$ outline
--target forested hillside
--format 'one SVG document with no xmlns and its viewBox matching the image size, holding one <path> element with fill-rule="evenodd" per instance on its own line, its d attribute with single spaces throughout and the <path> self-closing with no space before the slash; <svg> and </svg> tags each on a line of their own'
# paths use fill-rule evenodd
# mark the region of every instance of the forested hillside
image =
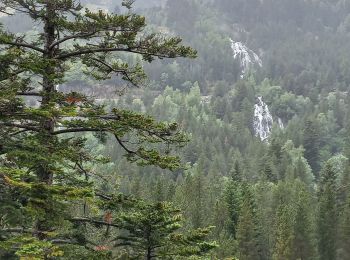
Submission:
<svg viewBox="0 0 350 260">
<path fill-rule="evenodd" d="M 120 1 L 84 0 L 81 7 L 74 1 L 32 1 L 2 0 L 1 4 L 0 61 L 0 259 L 130 259 L 343 260 L 350 259 L 350 2 L 346 0 L 208 0 Z M 54 29 L 51 41 L 48 37 L 51 18 Z M 55 15 L 50 17 L 49 7 L 51 2 Z M 83 11 L 86 5 L 91 11 Z"/>
</svg>

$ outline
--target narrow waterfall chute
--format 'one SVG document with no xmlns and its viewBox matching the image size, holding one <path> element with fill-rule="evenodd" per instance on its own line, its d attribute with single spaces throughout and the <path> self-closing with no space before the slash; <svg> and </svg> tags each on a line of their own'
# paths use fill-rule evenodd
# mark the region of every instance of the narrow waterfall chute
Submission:
<svg viewBox="0 0 350 260">
<path fill-rule="evenodd" d="M 257 97 L 257 101 L 254 107 L 254 122 L 253 129 L 254 127 L 255 136 L 260 138 L 262 141 L 266 141 L 270 135 L 272 129 L 273 123 L 273 118 L 266 103 L 264 102 L 262 97 L 260 96 L 261 97 Z"/>
<path fill-rule="evenodd" d="M 285 129 L 284 124 L 281 118 L 278 118 L 278 124 L 280 129 L 284 129 L 284 127 Z"/>
</svg>

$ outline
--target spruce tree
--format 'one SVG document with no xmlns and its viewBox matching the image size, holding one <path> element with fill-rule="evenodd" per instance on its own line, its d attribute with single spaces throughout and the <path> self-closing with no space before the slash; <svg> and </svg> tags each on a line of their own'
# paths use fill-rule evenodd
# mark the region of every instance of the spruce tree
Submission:
<svg viewBox="0 0 350 260">
<path fill-rule="evenodd" d="M 116 108 L 108 110 L 102 105 L 96 103 L 94 99 L 76 91 L 64 92 L 60 91 L 57 86 L 64 83 L 70 67 L 81 68 L 81 72 L 97 80 L 103 80 L 118 77 L 131 85 L 141 85 L 146 76 L 140 64 L 132 64 L 122 60 L 129 54 L 139 56 L 146 62 L 151 62 L 156 58 L 195 57 L 196 53 L 191 48 L 182 46 L 180 37 L 167 38 L 155 33 L 149 34 L 145 33 L 145 17 L 132 13 L 130 0 L 122 4 L 130 10 L 123 14 L 106 13 L 102 11 L 95 12 L 84 8 L 77 0 L 1 0 L 1 10 L 23 16 L 27 16 L 40 27 L 37 33 L 29 38 L 25 35 L 17 35 L 0 29 L 1 66 L 0 79 L 0 133 L 1 137 L 0 150 L 3 160 L 0 170 L 0 184 L 5 187 L 4 191 L 15 203 L 11 207 L 20 212 L 21 217 L 16 218 L 5 216 L 7 225 L 0 226 L 1 234 L 1 248 L 8 252 L 15 252 L 19 257 L 45 258 L 62 255 L 64 252 L 55 244 L 66 243 L 78 244 L 89 249 L 86 240 L 74 238 L 74 227 L 79 226 L 79 220 L 88 221 L 85 210 L 71 210 L 72 202 L 84 209 L 87 202 L 94 204 L 97 198 L 111 199 L 94 186 L 95 174 L 85 165 L 93 163 L 104 162 L 104 158 L 94 156 L 85 149 L 85 137 L 73 134 L 91 132 L 102 142 L 112 138 L 122 147 L 128 160 L 143 165 L 156 165 L 164 168 L 175 169 L 180 165 L 178 158 L 171 155 L 168 148 L 172 146 L 182 146 L 187 139 L 178 129 L 177 124 L 158 123 L 148 116 Z M 24 101 L 28 96 L 37 98 L 40 102 L 39 106 L 30 106 Z M 79 213 L 83 218 L 75 218 L 74 213 Z"/>
<path fill-rule="evenodd" d="M 258 223 L 256 213 L 256 207 L 255 203 L 251 189 L 247 184 L 243 184 L 242 191 L 242 199 L 237 229 L 237 235 L 239 254 L 239 259 L 246 260 L 255 260 L 261 258 L 261 249 L 259 243 L 259 235 Z"/>
<path fill-rule="evenodd" d="M 208 228 L 202 228 L 191 231 L 187 234 L 178 232 L 182 226 L 183 219 L 180 211 L 168 203 L 161 202 L 150 204 L 140 201 L 134 205 L 131 211 L 128 211 L 120 217 L 120 228 L 125 230 L 127 234 L 117 236 L 116 241 L 117 247 L 130 249 L 129 259 L 145 259 L 149 260 L 156 259 L 188 259 L 194 256 L 204 256 L 211 250 L 216 247 L 215 242 L 206 242 L 205 240 L 211 230 Z"/>
<path fill-rule="evenodd" d="M 274 195 L 275 218 L 274 221 L 274 244 L 272 258 L 274 260 L 284 259 L 289 260 L 293 259 L 294 237 L 295 239 L 294 225 L 296 212 L 294 203 L 295 195 L 295 188 L 292 182 L 279 182 L 276 188 Z"/>
<path fill-rule="evenodd" d="M 337 196 L 337 187 L 336 180 L 337 178 L 336 173 L 333 169 L 331 163 L 327 162 L 322 170 L 320 186 L 318 198 L 319 199 L 318 226 L 318 248 L 321 260 L 336 259 L 337 233 L 338 223 Z"/>
<path fill-rule="evenodd" d="M 318 128 L 317 121 L 314 119 L 310 119 L 306 121 L 304 131 L 303 142 L 305 150 L 305 157 L 307 160 L 312 169 L 315 176 L 319 178 L 320 162 L 319 164 L 320 154 L 319 155 L 320 151 L 319 152 L 320 146 L 320 134 Z"/>
<path fill-rule="evenodd" d="M 229 218 L 228 229 L 229 233 L 234 237 L 232 238 L 236 238 L 237 228 L 241 205 L 241 199 L 242 194 L 241 183 L 240 183 L 242 179 L 241 175 L 242 175 L 240 167 L 238 161 L 235 161 L 233 168 L 231 171 L 231 177 L 225 188 L 224 195 L 225 200 L 228 210 Z"/>
<path fill-rule="evenodd" d="M 293 248 L 294 252 L 293 255 L 293 259 L 314 259 L 316 254 L 316 242 L 314 238 L 315 236 L 315 231 L 313 223 L 313 216 L 315 213 L 312 206 L 311 196 L 310 192 L 305 184 L 297 180 L 295 184 L 295 188 L 297 193 L 295 198 L 296 208 L 294 224 L 294 235 Z"/>
<path fill-rule="evenodd" d="M 349 259 L 350 257 L 350 250 L 349 246 L 350 240 L 350 195 L 349 195 L 341 215 L 340 218 L 340 237 L 341 259 Z"/>
</svg>

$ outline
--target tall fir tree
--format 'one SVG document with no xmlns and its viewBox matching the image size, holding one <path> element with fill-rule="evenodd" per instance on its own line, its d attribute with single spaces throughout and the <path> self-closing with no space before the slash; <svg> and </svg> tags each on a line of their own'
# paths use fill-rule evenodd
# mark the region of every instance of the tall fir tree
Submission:
<svg viewBox="0 0 350 260">
<path fill-rule="evenodd" d="M 156 259 L 188 259 L 195 256 L 204 256 L 217 246 L 215 242 L 206 242 L 205 240 L 210 232 L 210 228 L 200 228 L 186 233 L 188 234 L 178 232 L 182 226 L 183 218 L 179 210 L 175 208 L 169 203 L 159 202 L 151 204 L 139 201 L 131 209 L 120 216 L 120 228 L 128 233 L 117 236 L 116 241 L 117 247 L 130 249 L 129 259 L 145 259 L 149 260 Z"/>
<path fill-rule="evenodd" d="M 319 177 L 320 163 L 319 161 L 320 157 L 320 150 L 319 152 L 320 146 L 320 134 L 318 128 L 317 121 L 314 119 L 310 119 L 306 121 L 304 130 L 303 143 L 305 150 L 305 157 L 307 160 L 312 169 L 314 174 L 317 178 Z"/>
<path fill-rule="evenodd" d="M 350 257 L 350 249 L 348 245 L 349 245 L 350 241 L 350 195 L 349 195 L 346 202 L 345 206 L 344 206 L 340 216 L 340 229 L 339 227 L 340 237 L 339 242 L 340 242 L 339 246 L 341 250 L 340 251 L 340 259 L 349 259 Z"/>
<path fill-rule="evenodd" d="M 127 54 L 140 56 L 145 62 L 151 62 L 156 58 L 195 57 L 196 53 L 193 49 L 181 45 L 181 38 L 167 38 L 156 33 L 150 34 L 145 33 L 145 17 L 132 13 L 130 0 L 122 3 L 129 10 L 123 14 L 106 13 L 100 10 L 96 12 L 84 8 L 79 1 L 53 0 L 2 0 L 1 5 L 2 10 L 28 17 L 41 28 L 31 37 L 10 33 L 1 28 L 0 35 L 0 45 L 1 49 L 0 62 L 7 64 L 7 69 L 1 71 L 0 86 L 0 133 L 1 137 L 0 150 L 4 161 L 1 165 L 0 179 L 6 190 L 17 204 L 16 209 L 21 211 L 22 217 L 15 222 L 8 221 L 6 226 L 0 226 L 2 237 L 2 248 L 24 258 L 37 257 L 47 258 L 65 253 L 55 244 L 60 241 L 86 246 L 86 240 L 77 240 L 71 236 L 73 227 L 79 226 L 72 213 L 83 215 L 86 222 L 86 211 L 70 210 L 73 201 L 83 208 L 87 200 L 93 203 L 99 198 L 106 198 L 105 194 L 94 186 L 94 174 L 86 165 L 90 163 L 104 162 L 104 158 L 92 156 L 85 148 L 85 138 L 81 136 L 75 138 L 74 133 L 84 133 L 91 132 L 102 142 L 112 137 L 124 150 L 128 160 L 143 165 L 157 165 L 163 168 L 176 169 L 179 165 L 179 159 L 170 155 L 167 147 L 183 145 L 187 139 L 178 129 L 177 124 L 158 123 L 148 116 L 116 108 L 108 110 L 102 105 L 96 103 L 94 99 L 76 91 L 62 92 L 57 86 L 66 82 L 66 74 L 72 66 L 81 68 L 81 72 L 97 80 L 105 80 L 116 76 L 131 85 L 140 85 L 146 77 L 141 64 L 133 64 L 122 60 Z M 24 99 L 29 96 L 38 98 L 40 106 L 29 106 Z"/>
<path fill-rule="evenodd" d="M 318 248 L 321 260 L 336 259 L 336 253 L 338 237 L 337 235 L 338 229 L 338 219 L 339 221 L 337 202 L 337 178 L 336 173 L 332 167 L 331 163 L 327 162 L 322 170 L 321 177 L 318 199 L 319 199 L 319 208 L 317 226 L 318 224 Z"/>
<path fill-rule="evenodd" d="M 313 217 L 315 213 L 314 206 L 313 208 L 312 194 L 306 185 L 298 180 L 295 183 L 296 194 L 295 203 L 296 208 L 294 224 L 294 230 L 293 253 L 293 259 L 315 259 L 317 254 L 315 235 L 314 219 Z"/>
<path fill-rule="evenodd" d="M 277 260 L 282 259 L 291 260 L 293 256 L 293 249 L 294 233 L 292 221 L 293 221 L 293 214 L 291 214 L 293 210 L 290 205 L 282 203 L 282 204 L 278 206 L 276 214 L 275 233 L 275 245 L 273 251 L 272 259 Z"/>
<path fill-rule="evenodd" d="M 260 232 L 258 226 L 257 218 L 256 213 L 256 207 L 253 195 L 251 188 L 248 184 L 243 184 L 242 191 L 242 199 L 237 229 L 237 237 L 238 243 L 239 259 L 246 260 L 252 260 L 261 259 L 261 249 L 259 244 L 260 238 L 259 240 Z"/>
<path fill-rule="evenodd" d="M 228 210 L 229 217 L 228 230 L 231 235 L 236 239 L 236 236 L 239 216 L 240 212 L 242 195 L 241 184 L 242 179 L 241 174 L 241 170 L 238 161 L 235 161 L 233 168 L 230 173 L 231 177 L 227 184 L 225 188 L 224 195 L 225 200 Z"/>
</svg>

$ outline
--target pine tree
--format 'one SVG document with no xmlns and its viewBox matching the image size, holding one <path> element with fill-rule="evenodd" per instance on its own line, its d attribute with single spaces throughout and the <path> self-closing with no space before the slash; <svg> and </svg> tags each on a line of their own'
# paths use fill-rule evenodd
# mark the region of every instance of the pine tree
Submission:
<svg viewBox="0 0 350 260">
<path fill-rule="evenodd" d="M 319 156 L 320 142 L 320 134 L 318 130 L 317 122 L 315 120 L 311 119 L 306 121 L 305 125 L 304 134 L 304 138 L 303 142 L 305 150 L 305 157 L 310 165 L 313 171 L 315 176 L 318 177 L 320 168 L 319 163 L 320 154 Z"/>
<path fill-rule="evenodd" d="M 322 170 L 321 177 L 320 188 L 318 197 L 319 201 L 318 223 L 318 248 L 321 260 L 336 259 L 336 253 L 338 222 L 337 199 L 337 194 L 336 196 L 337 188 L 336 181 L 337 177 L 335 172 L 333 169 L 331 164 L 327 162 Z"/>
<path fill-rule="evenodd" d="M 275 209 L 274 230 L 274 245 L 273 250 L 272 259 L 276 260 L 283 259 L 289 260 L 293 259 L 294 238 L 295 238 L 294 226 L 296 211 L 294 203 L 295 195 L 295 185 L 293 185 L 293 182 L 279 182 L 274 193 L 274 204 Z"/>
<path fill-rule="evenodd" d="M 78 1 L 54 0 L 1 0 L 3 10 L 13 10 L 20 15 L 27 16 L 42 28 L 30 38 L 13 34 L 0 28 L 0 43 L 1 49 L 0 62 L 7 65 L 7 69 L 0 71 L 0 132 L 1 138 L 0 151 L 6 162 L 1 165 L 1 183 L 13 194 L 12 200 L 20 204 L 23 217 L 8 228 L 0 227 L 2 235 L 6 229 L 7 235 L 2 236 L 3 247 L 11 251 L 18 247 L 17 254 L 21 257 L 41 257 L 58 256 L 64 253 L 55 243 L 63 239 L 69 243 L 85 246 L 87 242 L 83 240 L 77 241 L 64 229 L 78 225 L 80 217 L 74 220 L 73 213 L 82 213 L 68 207 L 73 202 L 90 201 L 107 197 L 93 186 L 94 175 L 85 165 L 105 161 L 99 157 L 95 157 L 85 150 L 85 137 L 75 137 L 71 134 L 91 132 L 102 142 L 112 137 L 124 150 L 129 161 L 145 165 L 157 165 L 163 168 L 176 169 L 179 165 L 179 160 L 153 145 L 160 144 L 182 146 L 187 138 L 177 130 L 177 124 L 158 123 L 148 116 L 114 108 L 109 111 L 102 105 L 96 104 L 93 99 L 77 91 L 61 92 L 56 86 L 65 82 L 65 76 L 71 66 L 80 67 L 85 74 L 97 80 L 103 80 L 118 76 L 131 85 L 141 85 L 145 77 L 141 64 L 130 64 L 121 59 L 127 54 L 141 56 L 145 62 L 151 62 L 156 58 L 195 57 L 195 51 L 188 47 L 181 46 L 181 38 L 166 38 L 158 34 L 144 34 L 145 18 L 130 11 L 132 1 L 124 1 L 123 5 L 130 9 L 124 14 L 105 13 L 101 11 L 94 12 L 84 8 Z M 30 96 L 40 99 L 40 105 L 35 107 L 28 106 L 24 99 Z M 130 145 L 128 139 L 132 139 L 139 145 Z"/>
<path fill-rule="evenodd" d="M 296 206 L 295 218 L 294 223 L 294 235 L 293 248 L 294 252 L 293 255 L 293 259 L 314 259 L 316 252 L 316 245 L 314 237 L 315 232 L 313 222 L 313 216 L 315 213 L 312 206 L 311 196 L 310 192 L 305 184 L 300 182 L 301 181 L 296 181 L 295 189 L 297 190 L 297 196 L 295 200 Z"/>
<path fill-rule="evenodd" d="M 239 259 L 244 260 L 255 260 L 261 258 L 261 252 L 259 242 L 259 232 L 257 224 L 256 208 L 253 196 L 251 189 L 248 184 L 244 184 L 242 190 L 242 199 L 240 212 L 238 222 L 237 231 L 237 235 L 239 254 Z"/>
<path fill-rule="evenodd" d="M 185 216 L 189 221 L 194 228 L 199 228 L 204 226 L 205 219 L 206 215 L 204 214 L 205 210 L 206 196 L 206 191 L 208 187 L 203 175 L 198 166 L 192 170 L 188 171 L 188 175 L 186 176 L 185 181 L 183 185 L 181 193 L 181 197 L 183 208 L 185 212 Z M 192 198 L 189 201 L 188 198 Z"/>
<path fill-rule="evenodd" d="M 293 249 L 294 233 L 292 224 L 291 224 L 293 216 L 291 215 L 292 209 L 289 205 L 280 205 L 277 210 L 276 223 L 276 238 L 274 250 L 273 255 L 273 259 L 276 260 L 282 259 L 291 260 L 293 256 Z"/>
<path fill-rule="evenodd" d="M 226 204 L 228 209 L 229 219 L 229 225 L 228 229 L 230 234 L 235 238 L 236 238 L 237 228 L 241 205 L 241 195 L 242 197 L 241 190 L 241 170 L 238 162 L 236 160 L 233 167 L 233 168 L 231 172 L 231 178 L 227 184 L 225 188 L 224 196 Z"/>
<path fill-rule="evenodd" d="M 259 243 L 261 247 L 261 255 L 262 255 L 261 259 L 267 260 L 272 258 L 271 254 L 272 252 L 274 236 L 274 220 L 273 216 L 275 212 L 273 208 L 273 196 L 272 189 L 276 186 L 272 182 L 261 181 L 255 185 L 254 191 L 255 199 L 257 207 L 256 214 L 257 214 L 258 226 L 261 234 L 259 237 Z"/>
<path fill-rule="evenodd" d="M 349 247 L 350 239 L 350 194 L 340 217 L 340 227 L 339 229 L 341 234 L 340 235 L 340 241 L 341 255 L 341 259 L 349 259 L 350 257 L 350 251 Z"/>
<path fill-rule="evenodd" d="M 299 179 L 278 183 L 277 188 L 274 195 L 275 199 L 276 214 L 274 222 L 275 223 L 273 255 L 272 259 L 314 259 L 316 254 L 316 250 L 314 221 L 313 217 L 314 215 L 311 198 L 311 193 L 308 186 Z"/>
<path fill-rule="evenodd" d="M 183 219 L 179 210 L 175 208 L 169 203 L 161 202 L 153 204 L 149 204 L 140 201 L 133 207 L 132 212 L 128 211 L 120 217 L 120 227 L 128 233 L 125 235 L 121 235 L 116 238 L 116 246 L 127 249 L 131 247 L 130 259 L 145 259 L 149 260 L 154 259 L 188 259 L 192 256 L 200 256 L 205 255 L 217 245 L 213 242 L 206 242 L 205 240 L 209 233 L 210 229 L 204 228 L 194 230 L 186 234 L 178 232 L 182 226 Z"/>
</svg>

